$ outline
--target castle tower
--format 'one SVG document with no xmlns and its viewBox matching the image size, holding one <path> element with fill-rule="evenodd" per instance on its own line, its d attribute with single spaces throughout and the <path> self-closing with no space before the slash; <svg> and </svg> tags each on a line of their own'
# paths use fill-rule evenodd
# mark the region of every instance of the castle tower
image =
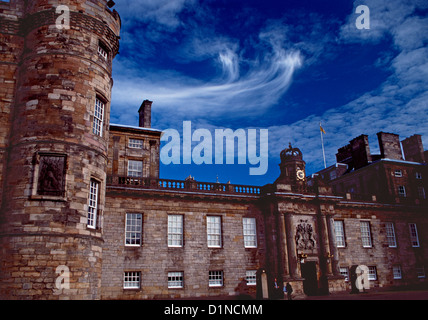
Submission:
<svg viewBox="0 0 428 320">
<path fill-rule="evenodd" d="M 110 104 L 112 84 L 112 61 L 118 51 L 119 45 L 120 18 L 116 11 L 108 9 L 113 1 L 99 0 L 12 0 L 0 5 L 1 26 L 2 37 L 10 49 L 7 54 L 0 52 L 0 76 L 11 83 L 6 94 L 2 90 L 0 100 L 8 103 L 2 110 L 1 121 L 9 124 L 0 132 L 1 170 L 3 188 L 0 218 L 0 278 L 0 299 L 100 299 L 103 228 L 103 215 L 105 192 Z"/>
</svg>

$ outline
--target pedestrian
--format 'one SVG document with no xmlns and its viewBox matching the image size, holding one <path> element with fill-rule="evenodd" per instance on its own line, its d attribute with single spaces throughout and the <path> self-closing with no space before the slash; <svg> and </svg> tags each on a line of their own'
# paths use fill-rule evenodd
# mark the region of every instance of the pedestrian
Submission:
<svg viewBox="0 0 428 320">
<path fill-rule="evenodd" d="M 288 300 L 292 300 L 292 294 L 293 290 L 291 284 L 288 282 L 287 281 L 286 288 L 287 296 Z"/>
<path fill-rule="evenodd" d="M 277 281 L 277 278 L 275 278 L 274 281 L 274 299 L 279 299 L 279 294 L 280 288 Z"/>
</svg>

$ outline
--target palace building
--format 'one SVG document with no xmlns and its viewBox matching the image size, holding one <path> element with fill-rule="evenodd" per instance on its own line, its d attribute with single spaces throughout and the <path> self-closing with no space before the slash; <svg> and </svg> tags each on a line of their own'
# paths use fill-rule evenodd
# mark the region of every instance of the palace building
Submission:
<svg viewBox="0 0 428 320">
<path fill-rule="evenodd" d="M 162 299 L 231 296 L 262 298 L 278 298 L 282 293 L 282 286 L 289 281 L 296 295 L 316 295 L 342 291 L 376 290 L 381 288 L 426 286 L 426 269 L 428 265 L 428 202 L 425 195 L 428 185 L 427 152 L 423 148 L 421 136 L 414 135 L 400 142 L 398 134 L 378 132 L 380 155 L 371 155 L 367 136 L 361 135 L 337 151 L 337 164 L 306 177 L 304 156 L 298 147 L 289 145 L 279 155 L 280 176 L 271 184 L 258 186 L 200 182 L 190 176 L 184 180 L 161 179 L 159 172 L 161 131 L 151 125 L 152 101 L 144 100 L 139 110 L 139 126 L 110 124 L 112 77 L 112 61 L 119 49 L 120 16 L 111 8 L 115 2 L 103 0 L 31 0 L 0 1 L 0 277 L 0 299 Z M 60 14 L 69 14 L 69 27 L 57 28 L 57 19 Z M 56 10 L 59 4 L 68 7 L 69 12 Z"/>
</svg>

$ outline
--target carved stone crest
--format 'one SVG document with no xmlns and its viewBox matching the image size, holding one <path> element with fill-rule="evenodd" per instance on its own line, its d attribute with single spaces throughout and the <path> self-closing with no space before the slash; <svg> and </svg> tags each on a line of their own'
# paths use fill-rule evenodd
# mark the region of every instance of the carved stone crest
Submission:
<svg viewBox="0 0 428 320">
<path fill-rule="evenodd" d="M 43 195 L 62 196 L 64 192 L 64 182 L 65 156 L 40 155 L 39 164 L 39 173 L 37 191 L 38 195 Z"/>
<path fill-rule="evenodd" d="M 297 249 L 304 250 L 311 250 L 315 248 L 315 242 L 313 232 L 313 228 L 311 224 L 306 222 L 308 221 L 306 220 L 300 220 L 300 223 L 297 225 L 295 238 L 296 244 Z"/>
</svg>

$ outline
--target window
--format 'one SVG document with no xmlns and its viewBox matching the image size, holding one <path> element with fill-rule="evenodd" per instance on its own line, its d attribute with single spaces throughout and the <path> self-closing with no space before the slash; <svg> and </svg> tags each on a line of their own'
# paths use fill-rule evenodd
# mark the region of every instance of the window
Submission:
<svg viewBox="0 0 428 320">
<path fill-rule="evenodd" d="M 125 241 L 125 245 L 128 246 L 140 246 L 142 241 L 142 214 L 137 214 L 127 213 L 126 216 L 126 220 Z"/>
<path fill-rule="evenodd" d="M 363 247 L 372 247 L 371 233 L 370 230 L 370 223 L 367 221 L 361 221 L 360 224 L 361 231 L 361 235 L 362 243 Z"/>
<path fill-rule="evenodd" d="M 422 179 L 422 173 L 420 172 L 416 172 L 416 179 Z"/>
<path fill-rule="evenodd" d="M 221 217 L 219 216 L 207 216 L 207 239 L 208 247 L 221 247 Z"/>
<path fill-rule="evenodd" d="M 406 193 L 405 186 L 398 186 L 398 195 L 401 197 L 406 197 Z"/>
<path fill-rule="evenodd" d="M 340 274 L 345 277 L 345 280 L 346 282 L 349 281 L 349 271 L 348 267 L 340 267 L 339 270 Z"/>
<path fill-rule="evenodd" d="M 93 126 L 93 133 L 98 136 L 102 137 L 103 123 L 103 119 L 105 104 L 97 97 L 95 101 L 94 115 Z"/>
<path fill-rule="evenodd" d="M 386 230 L 386 235 L 389 248 L 390 247 L 396 247 L 396 239 L 395 234 L 394 225 L 392 222 L 388 222 L 385 224 Z"/>
<path fill-rule="evenodd" d="M 168 272 L 168 288 L 183 288 L 184 286 L 184 273 L 182 272 Z"/>
<path fill-rule="evenodd" d="M 100 183 L 95 180 L 91 179 L 90 184 L 89 196 L 88 201 L 88 208 L 87 223 L 87 227 L 90 228 L 95 229 L 96 227 L 97 214 L 98 204 L 99 184 Z"/>
<path fill-rule="evenodd" d="M 402 275 L 401 266 L 397 265 L 395 266 L 393 266 L 393 279 L 402 279 Z"/>
<path fill-rule="evenodd" d="M 345 242 L 344 225 L 343 221 L 339 220 L 335 220 L 334 223 L 336 242 L 336 246 L 339 247 L 345 247 Z"/>
<path fill-rule="evenodd" d="M 140 272 L 136 271 L 132 271 L 130 272 L 124 272 L 124 283 L 123 285 L 124 289 L 139 289 L 140 287 Z"/>
<path fill-rule="evenodd" d="M 223 286 L 223 271 L 209 271 L 209 287 L 218 287 Z"/>
<path fill-rule="evenodd" d="M 418 190 L 418 197 L 421 199 L 426 199 L 426 195 L 425 192 L 424 187 L 420 187 L 419 185 Z"/>
<path fill-rule="evenodd" d="M 129 145 L 128 143 L 129 148 L 133 148 L 142 149 L 143 147 L 143 140 L 130 138 L 129 141 Z"/>
<path fill-rule="evenodd" d="M 371 280 L 377 280 L 377 274 L 376 267 L 374 266 L 368 266 L 368 279 Z"/>
<path fill-rule="evenodd" d="M 417 228 L 415 223 L 410 223 L 409 226 L 410 234 L 410 238 L 412 246 L 413 247 L 419 247 L 419 242 Z"/>
<path fill-rule="evenodd" d="M 395 177 L 402 177 L 402 171 L 398 169 L 394 172 Z"/>
<path fill-rule="evenodd" d="M 256 270 L 247 270 L 246 273 L 246 281 L 248 286 L 251 286 L 256 285 Z"/>
<path fill-rule="evenodd" d="M 128 176 L 133 177 L 142 177 L 143 175 L 143 162 L 141 161 L 132 160 L 128 160 Z"/>
<path fill-rule="evenodd" d="M 105 60 L 107 61 L 108 59 L 108 51 L 109 51 L 106 46 L 105 44 L 100 41 L 99 42 L 98 49 L 98 53 L 100 57 L 101 57 Z"/>
<path fill-rule="evenodd" d="M 256 219 L 254 218 L 243 218 L 243 227 L 244 243 L 244 247 L 247 248 L 256 248 L 257 246 L 257 242 L 256 223 Z"/>
<path fill-rule="evenodd" d="M 417 267 L 416 269 L 417 277 L 420 278 L 425 278 L 425 271 L 423 266 L 421 267 Z"/>
<path fill-rule="evenodd" d="M 181 215 L 168 215 L 168 246 L 171 247 L 182 247 L 183 245 L 183 216 Z"/>
</svg>

